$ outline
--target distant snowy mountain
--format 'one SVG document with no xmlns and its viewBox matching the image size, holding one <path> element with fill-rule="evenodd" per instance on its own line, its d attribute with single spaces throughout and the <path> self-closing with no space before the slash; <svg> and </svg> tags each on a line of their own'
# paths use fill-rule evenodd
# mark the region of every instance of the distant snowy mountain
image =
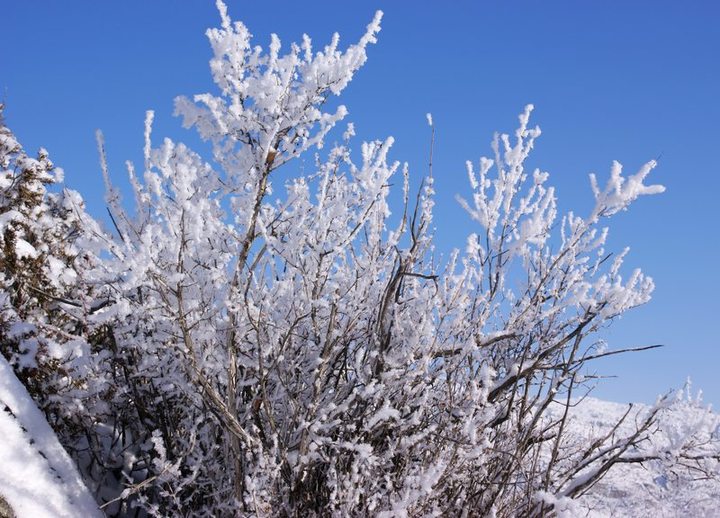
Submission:
<svg viewBox="0 0 720 518">
<path fill-rule="evenodd" d="M 709 428 L 715 430 L 714 435 L 720 434 L 720 416 L 702 408 L 699 402 L 688 399 L 673 405 L 671 411 L 659 414 L 659 421 L 653 433 L 653 444 L 644 449 L 643 453 L 663 451 L 668 462 L 654 461 L 646 465 L 634 464 L 616 464 L 604 478 L 579 500 L 581 511 L 574 511 L 572 515 L 595 517 L 624 517 L 633 518 L 650 516 L 654 518 L 677 517 L 720 517 L 720 486 L 717 481 L 708 480 L 700 476 L 694 477 L 678 474 L 669 468 L 673 459 L 673 450 L 680 446 L 676 443 L 688 429 Z M 628 410 L 630 405 L 604 401 L 587 397 L 572 408 L 568 422 L 570 433 L 589 442 L 611 432 L 612 428 Z M 633 405 L 628 416 L 615 433 L 622 436 L 632 433 L 634 427 L 651 408 L 645 405 Z M 717 470 L 717 459 L 712 466 L 700 466 L 711 470 Z M 552 411 L 559 415 L 564 408 L 559 406 Z"/>
</svg>

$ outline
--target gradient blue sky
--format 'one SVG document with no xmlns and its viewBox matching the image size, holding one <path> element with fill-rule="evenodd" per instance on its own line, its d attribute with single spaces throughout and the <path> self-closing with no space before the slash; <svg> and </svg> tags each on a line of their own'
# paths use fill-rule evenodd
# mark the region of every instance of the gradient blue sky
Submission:
<svg viewBox="0 0 720 518">
<path fill-rule="evenodd" d="M 336 30 L 345 44 L 356 41 L 377 8 L 386 12 L 378 44 L 369 49 L 369 60 L 343 96 L 360 139 L 396 137 L 393 158 L 409 161 L 415 182 L 426 172 L 429 135 L 424 113 L 432 111 L 437 131 L 434 162 L 438 200 L 436 218 L 438 247 L 444 250 L 464 245 L 464 236 L 474 227 L 454 201 L 455 193 L 468 194 L 463 162 L 488 153 L 493 131 L 512 131 L 525 104 L 535 103 L 534 121 L 544 130 L 530 164 L 549 171 L 563 210 L 587 211 L 593 200 L 586 175 L 593 171 L 606 178 L 612 159 L 620 160 L 630 173 L 650 158 L 662 157 L 653 179 L 667 186 L 667 193 L 641 200 L 611 223 L 610 249 L 632 246 L 626 265 L 642 267 L 658 284 L 653 301 L 616 322 L 606 333 L 612 348 L 662 343 L 666 348 L 597 363 L 600 372 L 620 377 L 605 380 L 594 394 L 614 401 L 653 401 L 656 395 L 683 384 L 688 375 L 715 408 L 720 407 L 720 341 L 718 337 L 720 165 L 716 155 L 720 150 L 720 58 L 720 3 L 711 1 L 510 1 L 242 2 L 229 0 L 230 15 L 245 22 L 263 47 L 275 31 L 286 44 L 308 33 L 317 46 L 325 44 Z M 104 130 L 112 173 L 122 186 L 126 158 L 141 163 L 144 110 L 156 110 L 155 140 L 165 136 L 195 142 L 172 115 L 174 96 L 204 92 L 212 88 L 207 63 L 211 53 L 203 32 L 219 22 L 211 1 L 125 0 L 121 2 L 26 0 L 3 5 L 0 38 L 0 96 L 7 104 L 6 121 L 29 151 L 44 145 L 54 161 L 65 169 L 67 185 L 83 193 L 93 214 L 104 219 L 103 191 L 94 139 L 95 128 Z"/>
</svg>

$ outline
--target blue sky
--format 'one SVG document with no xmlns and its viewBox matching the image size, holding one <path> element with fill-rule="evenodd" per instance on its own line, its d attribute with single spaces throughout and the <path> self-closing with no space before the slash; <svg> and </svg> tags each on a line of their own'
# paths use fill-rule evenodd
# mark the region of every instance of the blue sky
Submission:
<svg viewBox="0 0 720 518">
<path fill-rule="evenodd" d="M 525 103 L 536 104 L 533 121 L 544 129 L 530 163 L 550 172 L 562 210 L 587 211 L 592 199 L 587 176 L 590 171 L 605 177 L 614 158 L 632 172 L 647 160 L 661 156 L 652 180 L 667 186 L 667 193 L 641 200 L 611 222 L 610 249 L 632 246 L 626 265 L 641 266 L 658 285 L 652 303 L 627 314 L 606 332 L 611 348 L 663 343 L 665 348 L 595 364 L 600 373 L 620 376 L 604 381 L 594 394 L 616 401 L 647 401 L 690 378 L 716 408 L 720 407 L 720 341 L 717 324 L 720 287 L 717 265 L 720 252 L 718 202 L 720 167 L 714 154 L 720 149 L 720 59 L 719 3 L 710 1 L 514 1 L 244 2 L 228 1 L 231 17 L 243 20 L 264 47 L 273 31 L 287 44 L 308 32 L 317 46 L 325 44 L 336 30 L 345 44 L 356 41 L 377 8 L 386 12 L 378 44 L 369 49 L 369 60 L 343 96 L 360 139 L 396 137 L 393 158 L 409 162 L 415 182 L 426 172 L 429 135 L 424 113 L 432 112 L 437 131 L 434 162 L 438 200 L 436 219 L 438 248 L 445 250 L 464 244 L 464 236 L 475 228 L 454 200 L 455 194 L 469 194 L 463 163 L 488 153 L 493 131 L 513 131 Z M 66 170 L 66 183 L 83 194 L 93 215 L 104 218 L 103 191 L 94 139 L 96 127 L 105 133 L 111 171 L 122 186 L 126 158 L 141 163 L 144 110 L 155 109 L 154 139 L 166 136 L 193 143 L 197 140 L 172 115 L 174 96 L 205 92 L 212 88 L 207 63 L 211 53 L 203 32 L 219 22 L 212 1 L 128 0 L 121 2 L 25 0 L 4 5 L 0 39 L 0 96 L 7 104 L 6 121 L 29 151 L 44 145 L 55 162 Z"/>
</svg>

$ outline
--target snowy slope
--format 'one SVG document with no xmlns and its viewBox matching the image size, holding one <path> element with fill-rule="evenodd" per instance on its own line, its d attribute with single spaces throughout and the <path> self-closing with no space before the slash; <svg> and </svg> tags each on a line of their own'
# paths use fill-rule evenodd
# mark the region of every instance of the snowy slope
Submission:
<svg viewBox="0 0 720 518">
<path fill-rule="evenodd" d="M 586 495 L 580 499 L 584 511 L 582 516 L 597 517 L 637 517 L 650 516 L 657 518 L 685 516 L 690 517 L 720 517 L 720 484 L 716 481 L 700 480 L 676 474 L 666 468 L 663 462 L 653 461 L 647 467 L 636 464 L 615 465 L 605 477 Z M 628 409 L 628 405 L 587 398 L 574 408 L 569 421 L 570 432 L 588 441 L 608 432 L 613 424 L 617 422 Z M 653 442 L 657 441 L 659 449 L 667 449 L 671 451 L 674 438 L 682 436 L 682 431 L 700 426 L 716 430 L 720 420 L 718 415 L 705 411 L 696 404 L 674 404 L 671 411 L 660 414 L 658 426 L 653 435 Z M 618 430 L 620 434 L 630 434 L 637 420 L 648 410 L 647 406 L 635 405 L 628 419 Z"/>
<path fill-rule="evenodd" d="M 102 515 L 79 475 L 72 461 L 60 444 L 44 417 L 14 373 L 4 357 L 0 354 L 0 494 L 13 510 L 17 518 L 72 517 L 98 517 Z"/>
</svg>

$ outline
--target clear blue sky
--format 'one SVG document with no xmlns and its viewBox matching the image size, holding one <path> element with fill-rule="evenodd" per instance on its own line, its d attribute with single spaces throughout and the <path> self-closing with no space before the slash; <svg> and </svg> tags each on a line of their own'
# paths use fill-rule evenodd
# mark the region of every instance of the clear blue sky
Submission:
<svg viewBox="0 0 720 518">
<path fill-rule="evenodd" d="M 461 245 L 472 226 L 453 199 L 456 193 L 468 194 L 463 163 L 487 153 L 494 130 L 512 131 L 524 104 L 535 103 L 534 121 L 544 129 L 531 164 L 550 172 L 563 210 L 586 211 L 592 199 L 586 175 L 591 171 L 607 176 L 612 159 L 620 160 L 630 173 L 647 160 L 662 155 L 653 179 L 667 186 L 666 194 L 639 200 L 630 212 L 617 216 L 611 228 L 611 249 L 631 245 L 628 266 L 640 266 L 657 281 L 654 301 L 628 314 L 607 331 L 611 348 L 661 343 L 667 348 L 596 364 L 605 373 L 620 376 L 602 383 L 595 395 L 618 401 L 647 401 L 690 378 L 716 408 L 720 407 L 720 360 L 718 320 L 720 284 L 717 265 L 720 253 L 719 223 L 720 79 L 720 3 L 712 1 L 512 1 L 242 2 L 229 0 L 230 16 L 244 21 L 264 47 L 273 31 L 287 44 L 307 32 L 320 46 L 337 30 L 345 44 L 356 41 L 377 8 L 386 12 L 378 44 L 370 48 L 369 61 L 343 96 L 361 139 L 396 137 L 394 158 L 409 161 L 415 180 L 425 173 L 429 136 L 424 113 L 432 112 L 437 129 L 434 169 L 438 194 L 437 237 L 441 250 Z M 127 0 L 120 2 L 23 0 L 4 4 L 0 26 L 0 94 L 7 104 L 6 121 L 30 151 L 44 145 L 66 172 L 66 183 L 84 194 L 93 215 L 104 217 L 103 192 L 93 134 L 100 127 L 106 135 L 110 167 L 121 185 L 126 158 L 140 164 L 144 110 L 156 110 L 155 139 L 165 136 L 195 142 L 172 116 L 172 98 L 207 91 L 211 86 L 207 63 L 211 53 L 203 32 L 219 22 L 211 1 Z"/>
</svg>

